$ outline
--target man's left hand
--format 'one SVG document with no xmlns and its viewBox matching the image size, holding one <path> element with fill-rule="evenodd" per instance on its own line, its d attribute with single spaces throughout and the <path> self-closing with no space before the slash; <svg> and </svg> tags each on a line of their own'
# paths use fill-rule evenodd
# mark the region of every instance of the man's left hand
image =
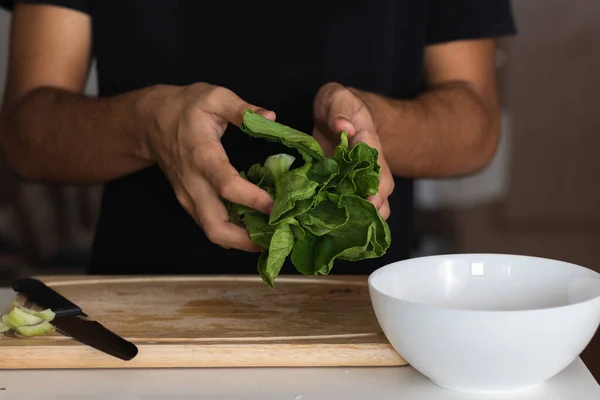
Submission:
<svg viewBox="0 0 600 400">
<path fill-rule="evenodd" d="M 363 101 L 355 94 L 354 90 L 343 86 L 337 83 L 329 83 L 321 87 L 316 96 L 313 107 L 315 126 L 313 132 L 313 136 L 319 143 L 327 155 L 331 155 L 334 149 L 339 143 L 340 133 L 345 130 L 348 134 L 350 148 L 359 142 L 363 142 L 379 151 L 378 162 L 381 168 L 379 192 L 375 195 L 369 196 L 368 200 L 372 202 L 379 211 L 380 215 L 386 220 L 390 214 L 390 208 L 388 199 L 394 188 L 394 181 L 390 170 L 384 156 L 382 147 L 370 111 Z"/>
</svg>

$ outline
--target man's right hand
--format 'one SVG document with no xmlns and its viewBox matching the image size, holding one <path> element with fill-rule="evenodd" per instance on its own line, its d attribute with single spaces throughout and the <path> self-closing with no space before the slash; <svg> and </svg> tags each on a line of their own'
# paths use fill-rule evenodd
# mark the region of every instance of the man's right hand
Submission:
<svg viewBox="0 0 600 400">
<path fill-rule="evenodd" d="M 97 184 L 120 178 L 158 163 L 170 181 L 181 204 L 204 230 L 211 241 L 224 247 L 252 251 L 261 249 L 251 241 L 245 230 L 229 222 L 222 198 L 268 213 L 272 202 L 268 194 L 242 178 L 230 164 L 219 140 L 229 122 L 240 126 L 243 112 L 247 107 L 274 120 L 275 115 L 245 102 L 228 89 L 200 83 L 185 87 L 157 86 L 128 92 L 113 96 L 87 97 L 83 93 L 89 67 L 92 44 L 92 22 L 88 15 L 63 7 L 16 2 L 12 21 L 9 68 L 4 100 L 0 114 L 0 148 L 11 168 L 28 181 L 68 184 Z"/>
<path fill-rule="evenodd" d="M 249 108 L 271 120 L 275 120 L 275 113 L 247 103 L 228 89 L 203 83 L 198 83 L 184 87 L 156 87 L 149 91 L 139 108 L 146 117 L 146 146 L 150 157 L 159 164 L 173 186 L 177 199 L 202 228 L 210 241 L 225 248 L 232 248 L 248 251 L 261 251 L 261 247 L 251 241 L 246 230 L 230 222 L 222 198 L 268 214 L 272 206 L 272 200 L 268 193 L 241 177 L 236 169 L 231 165 L 220 140 L 228 124 L 241 125 L 243 112 Z"/>
</svg>

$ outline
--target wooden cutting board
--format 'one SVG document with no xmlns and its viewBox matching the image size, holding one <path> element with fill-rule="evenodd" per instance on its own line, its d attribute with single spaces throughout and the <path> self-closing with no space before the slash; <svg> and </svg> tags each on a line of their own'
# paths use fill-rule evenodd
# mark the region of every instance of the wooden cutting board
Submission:
<svg viewBox="0 0 600 400">
<path fill-rule="evenodd" d="M 132 361 L 122 361 L 58 333 L 43 337 L 23 338 L 4 336 L 0 337 L 0 369 L 109 368 L 223 367 L 312 366 L 398 366 L 408 364 L 391 346 L 381 331 L 371 306 L 366 277 L 293 277 L 279 276 L 275 288 L 270 288 L 256 276 L 244 277 L 179 276 L 175 277 L 74 277 L 42 277 L 38 278 L 81 307 L 89 316 L 138 346 L 139 354 Z"/>
</svg>

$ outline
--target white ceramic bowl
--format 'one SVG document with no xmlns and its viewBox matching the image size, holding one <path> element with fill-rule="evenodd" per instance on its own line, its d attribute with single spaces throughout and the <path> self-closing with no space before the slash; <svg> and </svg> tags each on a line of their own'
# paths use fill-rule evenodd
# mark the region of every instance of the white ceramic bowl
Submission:
<svg viewBox="0 0 600 400">
<path fill-rule="evenodd" d="M 370 295 L 377 319 L 388 340 L 409 364 L 439 386 L 456 391 L 483 394 L 511 393 L 533 388 L 560 372 L 576 359 L 589 343 L 600 324 L 600 274 L 581 266 L 559 261 L 524 256 L 493 254 L 459 254 L 416 258 L 389 264 L 373 272 L 369 278 Z"/>
</svg>

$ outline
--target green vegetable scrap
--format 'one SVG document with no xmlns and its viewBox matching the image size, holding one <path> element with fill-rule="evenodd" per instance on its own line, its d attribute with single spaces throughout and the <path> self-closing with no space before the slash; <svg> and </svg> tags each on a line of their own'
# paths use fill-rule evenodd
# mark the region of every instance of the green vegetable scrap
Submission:
<svg viewBox="0 0 600 400">
<path fill-rule="evenodd" d="M 238 204 L 228 203 L 230 214 L 233 220 L 246 227 L 252 241 L 264 248 L 258 260 L 258 272 L 265 283 L 272 287 L 288 255 L 296 269 L 303 275 L 329 275 L 336 259 L 354 261 L 379 257 L 385 254 L 391 243 L 389 226 L 371 202 L 367 201 L 366 197 L 378 193 L 380 169 L 377 150 L 361 142 L 349 149 L 347 132 L 341 132 L 339 144 L 331 157 L 326 157 L 318 143 L 312 136 L 268 119 L 247 109 L 243 116 L 242 131 L 253 137 L 281 143 L 298 151 L 304 162 L 300 167 L 290 169 L 296 158 L 287 154 L 279 154 L 268 157 L 263 164 L 253 164 L 242 176 L 268 192 L 274 201 L 271 213 L 267 215 Z"/>
<path fill-rule="evenodd" d="M 14 302 L 12 310 L 10 312 L 3 315 L 0 320 L 0 333 L 7 332 L 11 330 L 14 330 L 21 335 L 27 337 L 44 335 L 54 331 L 54 326 L 50 322 L 55 318 L 55 314 L 52 310 L 48 309 L 42 311 L 38 311 L 27 308 L 20 305 L 16 302 Z"/>
</svg>

